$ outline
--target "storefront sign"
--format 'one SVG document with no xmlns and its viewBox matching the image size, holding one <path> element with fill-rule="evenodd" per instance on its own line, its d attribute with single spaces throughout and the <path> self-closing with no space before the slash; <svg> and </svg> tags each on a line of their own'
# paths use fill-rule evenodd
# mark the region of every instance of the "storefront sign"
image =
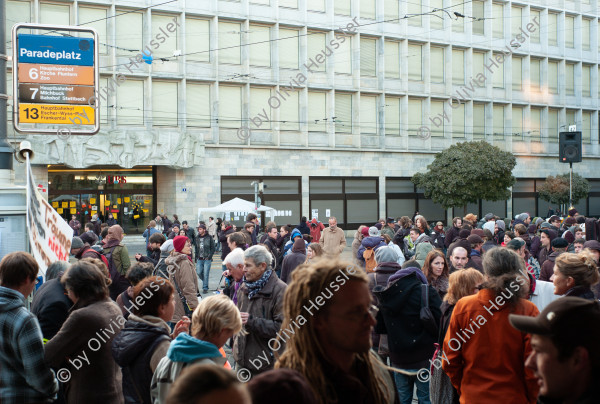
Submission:
<svg viewBox="0 0 600 404">
<path fill-rule="evenodd" d="M 35 181 L 33 177 L 29 160 L 27 160 L 27 226 L 29 237 L 31 252 L 40 267 L 40 275 L 44 276 L 49 265 L 56 261 L 68 261 L 73 235 L 73 230 L 68 224 L 50 204 L 44 199 L 35 186 Z"/>
</svg>

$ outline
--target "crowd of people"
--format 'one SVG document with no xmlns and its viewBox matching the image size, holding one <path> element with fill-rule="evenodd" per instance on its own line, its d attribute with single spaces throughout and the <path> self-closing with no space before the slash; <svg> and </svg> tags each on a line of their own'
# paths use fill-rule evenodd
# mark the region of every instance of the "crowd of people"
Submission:
<svg viewBox="0 0 600 404">
<path fill-rule="evenodd" d="M 421 215 L 382 219 L 359 227 L 351 244 L 352 263 L 340 258 L 347 246 L 345 233 L 330 216 L 327 227 L 317 220 L 302 218 L 297 226 L 266 223 L 263 234 L 257 215 L 249 214 L 243 229 L 212 217 L 194 227 L 162 215 L 149 223 L 145 232 L 146 250 L 131 263 L 120 225 L 91 226 L 72 239 L 73 263 L 57 262 L 48 267 L 43 284 L 37 286 L 39 266 L 30 253 L 12 252 L 0 261 L 0 403 L 266 403 L 286 401 L 293 403 L 429 403 L 598 403 L 600 372 L 600 291 L 599 284 L 600 224 L 570 209 L 568 217 L 533 218 L 525 212 L 508 221 L 487 213 L 481 221 L 473 214 L 455 218 L 446 230 L 442 222 L 430 223 Z M 213 256 L 221 251 L 225 288 L 207 297 Z M 26 298 L 34 293 L 30 311 L 26 307 Z"/>
</svg>

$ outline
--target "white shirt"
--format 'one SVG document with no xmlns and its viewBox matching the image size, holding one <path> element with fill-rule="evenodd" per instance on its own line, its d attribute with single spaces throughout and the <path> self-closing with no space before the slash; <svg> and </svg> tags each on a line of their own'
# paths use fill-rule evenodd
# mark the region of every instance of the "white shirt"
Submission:
<svg viewBox="0 0 600 404">
<path fill-rule="evenodd" d="M 555 300 L 561 297 L 560 295 L 554 295 L 554 286 L 552 282 L 548 282 L 539 280 L 536 280 L 536 287 L 534 293 L 529 300 L 535 304 L 540 312 L 550 303 Z"/>
</svg>

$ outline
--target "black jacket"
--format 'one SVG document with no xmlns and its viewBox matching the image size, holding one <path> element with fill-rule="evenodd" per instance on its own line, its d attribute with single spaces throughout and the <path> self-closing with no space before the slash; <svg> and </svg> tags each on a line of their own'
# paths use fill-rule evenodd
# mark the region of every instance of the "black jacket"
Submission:
<svg viewBox="0 0 600 404">
<path fill-rule="evenodd" d="M 280 278 L 283 282 L 288 283 L 291 281 L 291 273 L 300 265 L 306 261 L 306 252 L 304 242 L 305 241 L 301 239 L 297 239 L 292 248 L 292 252 L 288 256 L 284 257 L 282 264 L 281 274 L 281 278 Z"/>
<path fill-rule="evenodd" d="M 388 287 L 382 291 L 376 289 L 374 293 L 378 300 L 380 310 L 376 330 L 380 334 L 388 334 L 390 357 L 395 366 L 406 369 L 417 369 L 429 366 L 428 360 L 432 358 L 434 350 L 434 345 L 439 335 L 433 335 L 425 329 L 420 319 L 421 303 L 421 288 L 422 282 L 414 272 L 395 281 Z M 428 286 L 429 306 L 437 325 L 441 317 L 440 307 L 442 303 L 438 293 L 432 286 Z"/>
<path fill-rule="evenodd" d="M 156 266 L 156 265 L 160 259 L 161 255 L 161 253 L 160 249 L 157 249 L 152 251 L 152 253 L 150 257 L 142 255 L 138 261 L 141 262 L 145 262 L 150 263 L 154 266 Z"/>
<path fill-rule="evenodd" d="M 445 247 L 448 248 L 452 242 L 454 242 L 458 237 L 460 229 L 458 227 L 452 226 L 446 232 L 444 243 L 445 243 Z"/>
<path fill-rule="evenodd" d="M 212 260 L 214 254 L 216 249 L 216 245 L 214 239 L 207 233 L 203 236 L 198 235 L 196 238 L 195 253 L 196 260 L 202 259 L 205 260 Z"/>
<path fill-rule="evenodd" d="M 577 286 L 570 289 L 566 292 L 565 296 L 578 297 L 589 300 L 597 300 L 592 289 L 588 286 Z"/>
<path fill-rule="evenodd" d="M 302 234 L 306 234 L 310 235 L 310 229 L 306 223 L 307 222 L 300 222 L 298 226 L 296 227 L 300 232 Z"/>
<path fill-rule="evenodd" d="M 67 318 L 69 314 L 69 310 L 73 304 L 67 296 L 65 289 L 58 279 L 53 279 L 46 282 L 38 289 L 34 295 L 31 308 L 31 312 L 36 315 L 44 338 L 49 339 L 53 338 L 60 329 Z"/>
<path fill-rule="evenodd" d="M 127 320 L 124 327 L 114 339 L 112 343 L 112 353 L 116 363 L 121 367 L 122 373 L 122 381 L 123 395 L 125 399 L 125 403 L 136 403 L 151 404 L 150 389 L 151 382 L 153 375 L 150 365 L 150 361 L 157 346 L 164 341 L 170 341 L 170 337 L 167 331 L 163 328 L 138 321 Z"/>
</svg>

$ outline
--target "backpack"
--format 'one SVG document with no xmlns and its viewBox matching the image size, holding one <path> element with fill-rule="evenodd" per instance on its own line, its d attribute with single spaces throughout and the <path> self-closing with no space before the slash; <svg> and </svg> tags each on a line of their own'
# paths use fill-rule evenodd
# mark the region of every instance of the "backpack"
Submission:
<svg viewBox="0 0 600 404">
<path fill-rule="evenodd" d="M 110 269 L 110 267 L 108 259 L 107 260 L 106 256 L 92 248 L 92 249 L 89 250 L 95 252 L 98 256 L 98 258 L 102 260 L 105 265 Z M 111 280 L 112 278 L 112 273 L 111 275 Z"/>
<path fill-rule="evenodd" d="M 112 280 L 112 284 L 116 284 L 120 281 L 122 276 L 115 265 L 113 257 L 113 254 L 114 250 L 120 245 L 118 245 L 111 248 L 106 252 L 106 250 L 103 254 L 108 265 L 109 272 L 111 280 Z"/>
<path fill-rule="evenodd" d="M 169 275 L 166 263 L 165 262 L 165 258 L 160 258 L 153 271 L 153 276 L 156 276 L 161 277 L 167 279 L 169 278 Z"/>
<path fill-rule="evenodd" d="M 363 253 L 363 258 L 365 259 L 366 267 L 366 272 L 369 273 L 374 272 L 374 270 L 377 265 L 374 252 L 373 247 L 366 247 L 365 251 Z"/>
</svg>

